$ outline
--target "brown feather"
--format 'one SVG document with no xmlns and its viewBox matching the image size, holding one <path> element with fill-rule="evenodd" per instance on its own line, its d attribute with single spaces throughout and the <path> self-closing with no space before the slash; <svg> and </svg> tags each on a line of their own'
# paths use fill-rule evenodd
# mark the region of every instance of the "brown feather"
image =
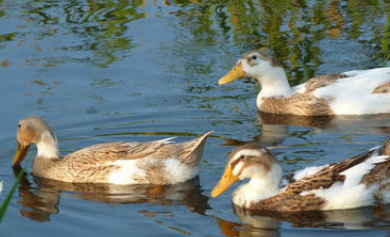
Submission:
<svg viewBox="0 0 390 237">
<path fill-rule="evenodd" d="M 68 182 L 83 183 L 93 182 L 100 183 L 107 183 L 111 173 L 120 167 L 112 164 L 113 161 L 121 160 L 142 159 L 148 157 L 153 157 L 157 159 L 163 159 L 176 158 L 183 162 L 194 166 L 198 164 L 201 158 L 206 139 L 211 132 L 208 132 L 201 137 L 188 142 L 173 144 L 167 144 L 163 143 L 168 139 L 142 143 L 126 142 L 120 142 L 99 144 L 84 148 L 68 155 L 61 159 L 49 159 L 41 157 L 36 157 L 34 161 L 33 170 L 34 175 L 41 177 Z M 145 170 L 146 174 L 146 179 L 142 177 L 134 177 L 141 183 L 168 184 L 171 182 L 165 179 L 160 163 L 150 164 L 150 162 L 143 165 L 141 161 L 138 167 Z"/>
<path fill-rule="evenodd" d="M 375 150 L 371 150 L 361 154 L 346 160 L 345 160 L 325 166 L 314 174 L 296 181 L 292 180 L 293 181 L 282 193 L 267 199 L 251 204 L 247 209 L 258 210 L 289 211 L 289 212 L 304 211 L 310 211 L 321 210 L 326 203 L 326 200 L 313 194 L 302 195 L 302 193 L 314 190 L 330 188 L 333 185 L 338 182 L 344 182 L 345 176 L 341 173 L 351 168 L 364 162 L 374 154 Z M 368 185 L 378 182 L 385 177 L 390 176 L 390 160 L 376 165 L 371 172 L 363 176 L 361 183 Z"/>
<path fill-rule="evenodd" d="M 377 87 L 377 88 L 374 89 L 373 93 L 390 93 L 390 82 L 389 82 L 385 84 Z"/>
<path fill-rule="evenodd" d="M 279 114 L 292 114 L 304 116 L 315 116 L 334 115 L 333 111 L 329 108 L 329 101 L 324 99 L 319 99 L 310 94 L 306 94 L 295 93 L 290 97 L 286 98 L 282 97 L 273 97 L 263 98 L 259 110 L 266 113 Z"/>
</svg>

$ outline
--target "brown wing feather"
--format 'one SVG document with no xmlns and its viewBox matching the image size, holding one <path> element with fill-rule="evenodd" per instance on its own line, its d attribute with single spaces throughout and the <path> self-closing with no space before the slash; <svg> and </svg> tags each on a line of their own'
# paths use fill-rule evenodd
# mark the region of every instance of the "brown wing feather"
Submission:
<svg viewBox="0 0 390 237">
<path fill-rule="evenodd" d="M 205 144 L 207 137 L 213 132 L 211 131 L 196 139 L 181 143 L 175 144 L 168 144 L 161 147 L 155 154 L 156 158 L 161 156 L 170 158 L 172 157 L 176 158 L 182 162 L 182 163 L 187 165 L 194 166 L 198 164 L 202 156 Z"/>
<path fill-rule="evenodd" d="M 383 180 L 384 177 L 390 177 L 390 159 L 387 159 L 387 160 L 381 163 L 375 165 L 375 167 L 368 173 L 364 175 L 361 181 L 361 183 L 362 183 L 368 186 L 374 183 L 377 183 Z M 384 144 L 382 148 L 380 149 L 379 154 L 382 155 L 390 155 L 390 137 Z"/>
<path fill-rule="evenodd" d="M 47 177 L 63 181 L 74 182 L 107 182 L 111 172 L 119 168 L 109 161 L 124 160 L 141 159 L 153 154 L 155 152 L 162 147 L 167 139 L 161 140 L 142 143 L 128 142 L 119 142 L 98 144 L 81 149 L 64 157 L 64 159 L 58 161 L 57 164 L 43 164 L 34 166 L 34 174 L 43 177 Z M 36 159 L 37 162 L 42 159 Z M 42 167 L 39 170 L 38 167 Z"/>
<path fill-rule="evenodd" d="M 188 142 L 173 144 L 166 144 L 171 138 L 161 140 L 142 143 L 130 142 L 119 142 L 98 144 L 81 149 L 64 157 L 64 159 L 55 160 L 41 159 L 38 157 L 34 160 L 33 173 L 38 176 L 62 181 L 83 183 L 82 182 L 106 182 L 113 170 L 120 168 L 111 161 L 140 159 L 148 157 L 153 157 L 159 159 L 163 159 L 176 158 L 185 163 L 194 165 L 198 163 L 202 155 L 204 145 L 207 137 L 211 132 L 209 132 L 199 138 Z M 166 180 L 161 173 L 161 165 L 153 162 L 146 162 L 144 168 L 141 164 L 138 168 L 145 169 L 145 172 L 150 173 L 148 179 L 150 183 L 163 184 L 168 184 L 170 180 Z M 143 177 L 132 177 L 135 179 L 140 179 L 139 182 L 144 183 L 149 182 Z"/>
<path fill-rule="evenodd" d="M 321 210 L 326 202 L 324 199 L 313 194 L 301 195 L 302 192 L 324 188 L 328 188 L 337 182 L 344 182 L 345 176 L 340 173 L 363 162 L 373 155 L 372 154 L 376 151 L 372 150 L 346 160 L 331 164 L 324 167 L 316 173 L 310 176 L 303 178 L 292 183 L 287 187 L 285 191 L 275 196 L 251 205 L 250 209 L 282 211 L 310 211 Z"/>
<path fill-rule="evenodd" d="M 107 161 L 113 161 L 123 159 L 127 160 L 134 159 L 138 159 L 146 157 L 151 154 L 157 151 L 163 146 L 167 139 L 162 140 L 154 141 L 142 143 L 130 142 L 119 142 L 98 144 L 81 149 L 64 157 L 64 161 L 67 160 L 72 161 L 72 162 L 86 159 L 93 158 L 94 162 L 91 163 L 96 165 L 96 162 Z"/>
<path fill-rule="evenodd" d="M 291 194 L 300 194 L 301 192 L 313 190 L 321 188 L 328 188 L 337 182 L 342 182 L 345 180 L 345 176 L 341 174 L 344 171 L 363 162 L 370 157 L 371 157 L 375 150 L 373 150 L 363 153 L 349 159 L 344 160 L 333 164 L 327 165 L 313 175 L 304 178 L 294 182 L 289 185 L 284 193 Z"/>
<path fill-rule="evenodd" d="M 307 81 L 305 86 L 306 90 L 305 93 L 309 94 L 319 88 L 330 85 L 336 83 L 338 79 L 344 78 L 348 77 L 343 73 L 335 73 L 333 74 L 327 74 L 318 76 L 313 78 L 308 81 Z"/>
</svg>

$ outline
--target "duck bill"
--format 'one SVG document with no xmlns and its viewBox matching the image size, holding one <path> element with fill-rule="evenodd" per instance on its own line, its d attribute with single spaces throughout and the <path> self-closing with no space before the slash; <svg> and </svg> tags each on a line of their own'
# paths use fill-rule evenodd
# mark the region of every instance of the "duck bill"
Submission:
<svg viewBox="0 0 390 237">
<path fill-rule="evenodd" d="M 235 80 L 243 77 L 247 75 L 246 74 L 243 70 L 241 64 L 242 63 L 237 63 L 235 67 L 230 70 L 226 75 L 221 78 L 220 79 L 218 83 L 220 85 L 226 84 L 231 82 Z"/>
<path fill-rule="evenodd" d="M 17 148 L 14 157 L 13 164 L 11 165 L 15 166 L 19 164 L 23 161 L 27 154 L 30 147 L 30 145 L 26 145 L 21 143 L 18 141 L 17 144 Z"/>
<path fill-rule="evenodd" d="M 232 172 L 231 168 L 229 167 L 227 167 L 222 177 L 218 183 L 214 188 L 212 191 L 211 196 L 212 197 L 214 198 L 220 195 L 224 192 L 233 184 L 238 180 L 238 176 L 235 176 Z"/>
</svg>

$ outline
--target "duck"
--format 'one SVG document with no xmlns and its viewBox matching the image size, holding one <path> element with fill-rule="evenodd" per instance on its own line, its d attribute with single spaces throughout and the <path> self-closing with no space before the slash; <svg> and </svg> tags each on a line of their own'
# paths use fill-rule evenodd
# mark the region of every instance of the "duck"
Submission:
<svg viewBox="0 0 390 237">
<path fill-rule="evenodd" d="M 258 111 L 273 114 L 282 114 L 306 116 L 325 116 L 379 114 L 390 113 L 390 67 L 370 69 L 368 70 L 356 70 L 344 72 L 321 75 L 313 78 L 300 85 L 294 87 L 290 87 L 285 71 L 281 63 L 269 53 L 259 50 L 252 50 L 247 52 L 240 58 L 236 64 L 226 75 L 219 79 L 218 84 L 223 85 L 246 76 L 256 79 L 261 85 L 261 90 L 257 96 L 256 105 Z"/>
<path fill-rule="evenodd" d="M 98 144 L 83 148 L 67 155 L 62 158 L 60 155 L 56 136 L 45 120 L 36 116 L 28 116 L 18 122 L 17 129 L 17 147 L 13 161 L 13 166 L 19 165 L 25 158 L 32 143 L 37 146 L 37 154 L 33 162 L 32 172 L 34 176 L 65 182 L 78 183 L 101 183 L 122 185 L 137 184 L 143 184 L 166 185 L 185 182 L 194 178 L 198 175 L 200 163 L 207 137 L 213 132 L 211 131 L 206 133 L 198 138 L 188 141 L 180 143 L 172 144 L 173 137 L 153 141 L 143 142 L 115 142 Z"/>
<path fill-rule="evenodd" d="M 211 192 L 211 197 L 215 198 L 224 192 L 238 180 L 251 179 L 247 183 L 240 186 L 232 193 L 232 204 L 242 209 L 257 212 L 271 211 L 276 212 L 294 212 L 317 211 L 348 209 L 374 205 L 381 203 L 385 204 L 390 202 L 390 139 L 388 139 L 382 148 L 377 147 L 350 158 L 335 163 L 309 167 L 295 172 L 288 180 L 282 179 L 282 169 L 274 155 L 267 149 L 253 143 L 239 146 L 233 150 L 228 159 L 223 175 Z"/>
</svg>

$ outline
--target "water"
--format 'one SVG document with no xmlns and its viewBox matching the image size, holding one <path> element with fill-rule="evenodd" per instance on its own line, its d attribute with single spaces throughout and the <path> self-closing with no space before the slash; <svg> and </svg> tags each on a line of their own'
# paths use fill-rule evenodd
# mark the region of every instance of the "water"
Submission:
<svg viewBox="0 0 390 237">
<path fill-rule="evenodd" d="M 286 173 L 308 166 L 333 162 L 350 157 L 382 143 L 390 133 L 390 116 L 343 117 L 335 119 L 303 119 L 291 117 L 269 117 L 256 114 L 255 98 L 259 89 L 252 80 L 246 79 L 224 86 L 216 86 L 218 79 L 228 71 L 242 53 L 249 49 L 264 48 L 281 60 L 285 66 L 292 85 L 296 85 L 315 75 L 355 69 L 389 66 L 389 4 L 383 1 L 122 1 L 0 1 L 0 116 L 0 180 L 5 180 L 1 203 L 16 180 L 11 164 L 16 145 L 15 134 L 17 121 L 28 115 L 38 115 L 44 117 L 54 129 L 58 137 L 61 153 L 65 154 L 92 144 L 119 140 L 132 141 L 144 141 L 174 136 L 178 142 L 187 140 L 211 130 L 215 132 L 206 145 L 199 178 L 188 183 L 156 189 L 149 186 L 131 186 L 112 188 L 96 185 L 71 185 L 39 179 L 27 173 L 14 194 L 0 228 L 3 236 L 19 235 L 40 236 L 52 235 L 65 236 L 106 235 L 157 236 L 310 236 L 314 235 L 373 236 L 387 236 L 390 218 L 385 207 L 371 207 L 354 210 L 302 215 L 276 215 L 269 213 L 255 216 L 232 209 L 231 200 L 232 188 L 216 199 L 210 199 L 210 191 L 219 179 L 229 152 L 238 144 L 255 141 L 274 150 Z M 31 173 L 31 162 L 26 169 Z M 35 153 L 34 148 L 30 154 L 31 159 Z"/>
</svg>

